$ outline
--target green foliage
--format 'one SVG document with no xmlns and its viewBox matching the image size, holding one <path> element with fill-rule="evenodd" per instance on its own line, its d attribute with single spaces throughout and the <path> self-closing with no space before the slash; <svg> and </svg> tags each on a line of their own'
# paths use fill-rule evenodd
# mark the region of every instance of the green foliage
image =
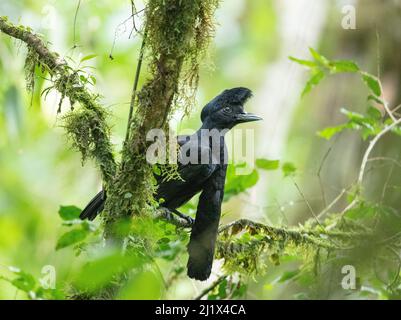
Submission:
<svg viewBox="0 0 401 320">
<path fill-rule="evenodd" d="M 227 180 L 225 185 L 225 189 L 224 200 L 227 201 L 232 197 L 241 193 L 252 187 L 257 183 L 259 179 L 259 175 L 257 170 L 253 169 L 250 174 L 240 175 L 236 174 L 236 170 L 240 169 L 245 167 L 246 165 L 244 162 L 243 164 L 233 165 L 228 166 L 227 173 Z"/>
<path fill-rule="evenodd" d="M 275 170 L 279 168 L 280 161 L 278 160 L 271 160 L 260 158 L 261 159 L 256 159 L 256 163 L 255 161 L 256 166 L 260 169 L 269 170 Z"/>
<path fill-rule="evenodd" d="M 44 288 L 41 283 L 40 279 L 36 279 L 33 275 L 22 270 L 18 268 L 9 266 L 8 269 L 9 273 L 11 273 L 11 276 L 4 276 L 0 275 L 0 279 L 9 283 L 13 286 L 18 290 L 25 293 L 29 299 L 36 300 L 48 299 L 57 300 L 65 299 L 64 293 L 60 290 L 56 288 L 52 289 L 50 288 Z"/>
<path fill-rule="evenodd" d="M 72 220 L 79 219 L 79 216 L 82 210 L 79 208 L 75 206 L 60 206 L 59 211 L 59 216 L 64 220 L 68 220 L 66 221 Z"/>
<path fill-rule="evenodd" d="M 331 61 L 316 51 L 312 48 L 310 48 L 310 52 L 314 60 L 305 60 L 289 57 L 293 61 L 310 69 L 311 75 L 301 95 L 303 96 L 308 93 L 326 77 L 331 74 L 346 73 L 358 73 L 371 91 L 374 97 L 379 98 L 382 92 L 380 81 L 374 76 L 366 72 L 360 70 L 359 66 L 355 62 L 347 60 Z"/>
<path fill-rule="evenodd" d="M 56 246 L 56 250 L 58 250 L 72 245 L 78 243 L 82 241 L 87 237 L 88 233 L 86 229 L 82 228 L 83 229 L 75 229 L 63 234 L 59 239 Z"/>
<path fill-rule="evenodd" d="M 383 130 L 386 124 L 382 120 L 382 115 L 380 111 L 375 107 L 369 106 L 366 115 L 364 115 L 344 109 L 344 108 L 340 111 L 348 118 L 348 122 L 334 127 L 329 127 L 322 130 L 317 133 L 320 136 L 328 140 L 332 138 L 334 135 L 343 131 L 346 129 L 357 130 L 361 132 L 362 137 L 364 140 L 372 136 L 376 135 L 382 130 Z"/>
<path fill-rule="evenodd" d="M 382 92 L 382 86 L 379 79 L 373 75 L 361 70 L 355 62 L 346 60 L 334 61 L 329 60 L 311 48 L 310 51 L 314 61 L 303 60 L 292 57 L 289 58 L 295 62 L 310 69 L 311 73 L 311 77 L 308 81 L 303 91 L 302 95 L 306 94 L 326 76 L 331 74 L 344 73 L 355 73 L 359 74 L 361 78 L 368 88 L 370 92 L 367 99 L 385 107 L 387 103 L 381 98 Z M 338 133 L 342 132 L 346 129 L 359 130 L 364 140 L 372 136 L 377 135 L 383 128 L 390 123 L 383 121 L 383 116 L 378 109 L 368 104 L 366 115 L 361 114 L 343 109 L 340 111 L 348 117 L 348 123 L 326 128 L 318 132 L 318 135 L 328 140 Z M 396 133 L 401 129 L 397 126 L 391 131 Z"/>
<path fill-rule="evenodd" d="M 96 237 L 98 236 L 99 232 L 96 225 L 92 222 L 88 221 L 83 221 L 78 218 L 82 210 L 74 206 L 60 206 L 59 211 L 59 216 L 63 221 L 63 225 L 71 229 L 60 236 L 57 242 L 55 249 L 58 250 L 75 245 L 76 254 L 79 255 L 84 248 L 89 242 L 84 242 L 88 237 L 92 235 Z"/>
<path fill-rule="evenodd" d="M 279 169 L 280 165 L 280 160 L 272 160 L 261 158 L 255 160 L 255 168 L 248 168 L 249 164 L 244 163 L 234 164 L 229 165 L 227 171 L 225 188 L 224 201 L 227 201 L 231 198 L 241 193 L 245 192 L 249 189 L 256 185 L 259 180 L 259 170 L 265 170 L 270 171 Z M 251 172 L 247 174 L 242 174 L 247 171 Z"/>
<path fill-rule="evenodd" d="M 284 164 L 283 162 L 282 169 L 281 167 L 284 177 L 287 177 L 294 176 L 297 170 L 294 164 L 290 162 L 285 162 Z"/>
</svg>

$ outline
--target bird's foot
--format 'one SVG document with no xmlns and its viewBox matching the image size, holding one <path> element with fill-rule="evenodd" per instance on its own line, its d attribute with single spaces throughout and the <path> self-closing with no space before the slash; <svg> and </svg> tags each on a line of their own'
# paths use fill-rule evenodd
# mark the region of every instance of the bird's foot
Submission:
<svg viewBox="0 0 401 320">
<path fill-rule="evenodd" d="M 189 226 L 193 226 L 193 225 L 195 221 L 195 219 L 189 216 L 182 213 L 177 210 L 173 209 L 175 210 L 171 210 L 171 212 L 172 212 L 181 218 L 185 220 L 186 220 L 189 225 Z"/>
</svg>

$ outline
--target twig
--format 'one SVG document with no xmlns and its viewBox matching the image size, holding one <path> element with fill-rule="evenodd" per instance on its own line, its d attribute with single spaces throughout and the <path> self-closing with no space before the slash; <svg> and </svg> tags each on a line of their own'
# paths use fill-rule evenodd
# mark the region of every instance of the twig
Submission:
<svg viewBox="0 0 401 320">
<path fill-rule="evenodd" d="M 317 217 L 318 219 L 325 215 L 342 197 L 346 192 L 347 191 L 346 189 L 342 189 L 341 193 L 324 209 L 319 213 Z"/>
<path fill-rule="evenodd" d="M 361 188 L 365 172 L 366 166 L 369 160 L 369 157 L 372 151 L 376 144 L 383 136 L 389 132 L 395 127 L 400 124 L 401 124 L 401 118 L 386 127 L 377 135 L 371 140 L 367 149 L 364 154 L 359 173 L 357 182 L 358 188 L 357 194 L 358 192 L 359 194 Z M 341 212 L 341 216 L 342 215 L 349 210 L 355 206 L 358 201 L 357 197 L 355 197 L 353 201 Z"/>
<path fill-rule="evenodd" d="M 303 199 L 307 205 L 309 210 L 313 217 L 316 221 L 317 224 L 324 229 L 326 228 L 320 223 L 318 216 L 315 213 L 309 202 L 306 198 L 296 182 L 293 179 L 293 182 L 298 191 Z"/>
<path fill-rule="evenodd" d="M 78 2 L 76 10 L 74 15 L 73 28 L 73 48 L 76 48 L 76 25 L 78 13 L 81 3 L 81 0 L 78 0 Z"/>
<path fill-rule="evenodd" d="M 398 166 L 401 167 L 401 162 L 389 157 L 373 157 L 368 159 L 368 162 L 375 161 L 388 161 L 393 163 L 393 164 Z"/>
<path fill-rule="evenodd" d="M 392 120 L 394 122 L 398 121 L 397 120 L 397 119 L 393 114 L 393 113 L 390 109 L 388 105 L 388 102 L 387 102 L 383 100 L 383 105 L 385 110 Z"/>
<path fill-rule="evenodd" d="M 381 203 L 383 203 L 385 197 L 389 182 L 390 182 L 394 169 L 394 164 L 393 162 L 389 171 L 385 182 L 383 188 L 381 196 Z"/>
<path fill-rule="evenodd" d="M 321 172 L 325 163 L 325 162 L 329 155 L 332 150 L 332 145 L 326 152 L 323 157 L 318 170 L 317 174 L 319 181 L 321 191 L 324 205 L 326 207 L 327 205 L 325 193 L 323 184 L 321 176 Z"/>
<path fill-rule="evenodd" d="M 210 292 L 216 287 L 223 281 L 227 278 L 227 275 L 222 275 L 214 282 L 208 287 L 203 290 L 200 294 L 193 299 L 194 300 L 199 300 L 204 296 Z"/>
<path fill-rule="evenodd" d="M 146 42 L 147 32 L 145 28 L 145 30 L 141 46 L 140 53 L 137 66 L 136 68 L 136 72 L 133 86 L 131 99 L 129 112 L 126 132 L 125 143 L 127 142 L 129 138 L 130 128 L 134 108 L 137 94 L 138 83 L 139 81 L 139 77 L 141 70 L 143 60 L 144 52 Z"/>
</svg>

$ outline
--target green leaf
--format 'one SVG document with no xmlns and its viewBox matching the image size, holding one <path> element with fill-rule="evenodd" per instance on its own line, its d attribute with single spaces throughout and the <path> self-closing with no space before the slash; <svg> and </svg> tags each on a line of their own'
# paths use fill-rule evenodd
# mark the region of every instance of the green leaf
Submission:
<svg viewBox="0 0 401 320">
<path fill-rule="evenodd" d="M 282 165 L 282 169 L 284 176 L 284 177 L 293 176 L 297 170 L 294 164 L 289 162 L 287 162 Z"/>
<path fill-rule="evenodd" d="M 347 124 L 343 124 L 341 125 L 332 127 L 328 127 L 322 130 L 317 132 L 317 135 L 325 139 L 329 140 L 336 134 L 341 132 L 345 129 L 347 128 Z"/>
<path fill-rule="evenodd" d="M 70 231 L 63 234 L 59 239 L 56 246 L 56 250 L 58 250 L 72 245 L 82 241 L 86 238 L 89 233 L 89 231 L 85 229 L 75 229 Z"/>
<path fill-rule="evenodd" d="M 320 83 L 320 82 L 325 76 L 325 75 L 324 71 L 316 69 L 313 73 L 309 80 L 307 82 L 301 95 L 302 97 L 304 96 L 313 89 L 316 85 Z"/>
<path fill-rule="evenodd" d="M 369 106 L 367 112 L 368 116 L 372 119 L 377 121 L 382 119 L 382 115 L 380 111 L 376 108 L 371 106 Z"/>
<path fill-rule="evenodd" d="M 84 75 L 80 75 L 79 77 L 82 83 L 84 84 L 88 82 L 88 80 Z"/>
<path fill-rule="evenodd" d="M 301 65 L 302 65 L 313 68 L 313 67 L 317 67 L 317 66 L 316 62 L 312 61 L 304 60 L 300 59 L 290 56 L 289 55 L 289 59 Z"/>
<path fill-rule="evenodd" d="M 358 66 L 355 62 L 347 60 L 341 60 L 339 61 L 334 61 L 330 62 L 330 68 L 331 72 L 336 73 L 353 72 L 351 73 L 357 72 L 360 70 Z"/>
<path fill-rule="evenodd" d="M 97 57 L 97 54 L 90 54 L 85 56 L 80 60 L 81 64 L 83 62 L 94 58 Z"/>
<path fill-rule="evenodd" d="M 369 219 L 374 217 L 376 212 L 376 209 L 372 206 L 370 206 L 364 203 L 363 203 L 358 207 L 353 208 L 349 210 L 345 213 L 346 217 L 353 220 L 364 219 Z"/>
<path fill-rule="evenodd" d="M 17 288 L 25 292 L 27 292 L 31 291 L 35 288 L 36 284 L 36 280 L 35 279 L 32 275 L 22 271 L 21 271 L 17 273 L 18 277 L 12 280 L 11 284 Z"/>
<path fill-rule="evenodd" d="M 224 279 L 220 284 L 218 288 L 218 295 L 221 300 L 226 298 L 227 296 L 227 279 Z"/>
<path fill-rule="evenodd" d="M 350 111 L 344 108 L 341 108 L 340 111 L 342 113 L 348 117 L 348 119 L 354 121 L 354 122 L 362 124 L 366 119 L 362 114 L 356 112 Z"/>
<path fill-rule="evenodd" d="M 378 78 L 368 73 L 364 72 L 362 72 L 362 79 L 373 93 L 375 96 L 380 97 L 382 92 L 381 86 L 380 82 Z"/>
<path fill-rule="evenodd" d="M 271 160 L 260 158 L 258 159 L 256 159 L 256 165 L 259 169 L 268 170 L 275 170 L 279 168 L 279 165 L 280 161 L 278 160 Z"/>
<path fill-rule="evenodd" d="M 61 219 L 69 221 L 70 220 L 78 219 L 80 214 L 82 210 L 79 208 L 75 206 L 60 206 L 58 213 L 61 218 Z"/>
<path fill-rule="evenodd" d="M 227 181 L 225 187 L 224 201 L 226 201 L 231 198 L 231 197 L 243 192 L 252 187 L 258 182 L 259 176 L 258 172 L 254 169 L 250 174 L 246 175 L 240 175 L 236 174 L 236 168 L 240 168 L 245 166 L 247 164 L 240 164 L 238 165 L 229 165 L 227 172 Z"/>
<path fill-rule="evenodd" d="M 250 188 L 254 186 L 258 182 L 259 178 L 258 172 L 256 170 L 252 170 L 254 171 L 250 174 L 248 175 L 238 176 L 242 178 L 240 178 L 240 183 L 242 190 L 245 190 Z"/>
<path fill-rule="evenodd" d="M 95 76 L 91 75 L 90 74 L 90 78 L 92 81 L 92 85 L 96 85 L 96 83 L 97 81 Z"/>
<path fill-rule="evenodd" d="M 315 50 L 313 48 L 309 48 L 309 50 L 311 54 L 315 60 L 315 61 L 320 63 L 321 64 L 326 67 L 328 67 L 329 63 L 329 60 L 320 54 Z"/>
<path fill-rule="evenodd" d="M 379 104 L 384 105 L 384 101 L 380 98 L 374 95 L 370 94 L 367 99 L 368 101 L 372 101 L 370 100 L 374 101 Z"/>
</svg>

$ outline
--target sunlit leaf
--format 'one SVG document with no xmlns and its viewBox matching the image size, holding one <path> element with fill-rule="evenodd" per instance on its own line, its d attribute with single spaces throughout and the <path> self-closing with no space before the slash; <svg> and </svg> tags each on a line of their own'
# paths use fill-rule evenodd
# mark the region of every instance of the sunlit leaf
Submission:
<svg viewBox="0 0 401 320">
<path fill-rule="evenodd" d="M 363 80 L 372 92 L 378 97 L 381 95 L 382 91 L 380 82 L 378 78 L 368 73 L 364 72 L 362 72 L 362 78 Z"/>
<path fill-rule="evenodd" d="M 240 174 L 237 173 L 236 169 L 245 167 L 245 164 L 241 164 L 239 165 L 229 165 L 227 172 L 227 180 L 225 186 L 225 191 L 224 200 L 226 201 L 231 198 L 231 197 L 243 192 L 252 187 L 257 183 L 259 179 L 259 174 L 254 168 L 251 173 L 246 175 Z"/>
<path fill-rule="evenodd" d="M 347 128 L 347 124 L 343 124 L 341 125 L 332 127 L 328 127 L 322 130 L 317 132 L 318 136 L 319 136 L 325 139 L 329 140 L 336 134 L 341 132 L 345 129 Z"/>
<path fill-rule="evenodd" d="M 97 54 L 90 54 L 85 56 L 80 60 L 81 64 L 83 62 L 94 58 L 97 57 Z"/>
<path fill-rule="evenodd" d="M 294 164 L 289 162 L 287 162 L 282 165 L 282 171 L 284 175 L 284 177 L 293 176 L 297 170 Z"/>
<path fill-rule="evenodd" d="M 271 160 L 260 158 L 258 159 L 256 159 L 256 166 L 261 169 L 268 170 L 275 170 L 279 168 L 280 161 L 278 160 Z"/>
<path fill-rule="evenodd" d="M 382 113 L 377 108 L 370 106 L 369 105 L 367 112 L 368 116 L 372 119 L 377 120 L 381 120 L 382 118 Z"/>
<path fill-rule="evenodd" d="M 319 69 L 315 71 L 307 82 L 301 95 L 302 97 L 304 96 L 313 89 L 316 85 L 320 83 L 320 82 L 325 76 L 325 72 Z"/>
<path fill-rule="evenodd" d="M 358 66 L 355 62 L 347 60 L 341 60 L 339 61 L 334 61 L 330 62 L 330 71 L 334 73 L 350 72 L 355 73 L 353 72 L 357 72 L 360 70 Z"/>
<path fill-rule="evenodd" d="M 17 273 L 18 275 L 16 278 L 11 281 L 11 284 L 15 286 L 17 288 L 25 292 L 28 292 L 34 289 L 36 285 L 36 281 L 34 277 L 32 275 L 22 271 L 21 271 Z"/>
<path fill-rule="evenodd" d="M 384 101 L 380 98 L 374 95 L 370 94 L 367 99 L 369 101 L 374 101 L 379 104 L 384 105 Z"/>
<path fill-rule="evenodd" d="M 309 48 L 309 50 L 311 54 L 315 60 L 317 62 L 318 62 L 324 66 L 326 66 L 326 68 L 329 64 L 329 60 L 325 57 L 317 52 L 317 51 L 312 48 Z"/>
<path fill-rule="evenodd" d="M 316 62 L 312 61 L 299 59 L 291 56 L 290 55 L 289 59 L 301 65 L 303 65 L 309 67 L 317 67 L 317 66 Z"/>
</svg>

